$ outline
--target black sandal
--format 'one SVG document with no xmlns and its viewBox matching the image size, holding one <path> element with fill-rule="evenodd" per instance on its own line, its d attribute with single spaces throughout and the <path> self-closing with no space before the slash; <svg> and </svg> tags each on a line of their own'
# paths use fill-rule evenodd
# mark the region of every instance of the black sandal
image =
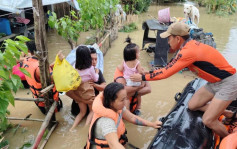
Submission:
<svg viewBox="0 0 237 149">
<path fill-rule="evenodd" d="M 227 118 L 227 117 L 223 120 L 223 124 L 228 125 L 232 124 L 233 123 L 237 120 L 236 115 L 237 115 L 237 111 L 235 111 L 232 116 L 233 117 Z"/>
</svg>

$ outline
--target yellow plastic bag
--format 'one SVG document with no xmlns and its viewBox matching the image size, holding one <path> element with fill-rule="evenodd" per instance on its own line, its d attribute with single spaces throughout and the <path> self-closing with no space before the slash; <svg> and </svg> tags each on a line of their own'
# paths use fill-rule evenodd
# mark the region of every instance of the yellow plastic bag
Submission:
<svg viewBox="0 0 237 149">
<path fill-rule="evenodd" d="M 61 62 L 57 55 L 56 57 L 54 66 L 53 71 L 53 77 L 54 81 L 57 91 L 61 91 L 66 92 L 70 90 L 76 90 L 80 84 L 81 82 L 81 78 L 79 74 L 76 69 L 74 69 L 64 58 Z"/>
</svg>

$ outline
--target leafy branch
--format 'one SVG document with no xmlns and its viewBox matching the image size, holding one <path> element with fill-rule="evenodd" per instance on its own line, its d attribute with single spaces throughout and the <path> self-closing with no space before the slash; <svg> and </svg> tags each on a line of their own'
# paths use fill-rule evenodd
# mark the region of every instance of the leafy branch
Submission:
<svg viewBox="0 0 237 149">
<path fill-rule="evenodd" d="M 17 64 L 17 60 L 19 60 L 22 51 L 27 54 L 28 52 L 27 45 L 26 47 L 25 42 L 31 40 L 26 37 L 22 36 L 17 36 L 15 40 L 14 41 L 10 39 L 5 40 L 1 48 L 2 49 L 4 45 L 5 50 L 0 52 L 0 132 L 1 132 L 7 129 L 8 123 L 6 117 L 6 113 L 10 114 L 7 108 L 10 102 L 14 107 L 14 97 L 12 93 L 12 91 L 16 93 L 20 87 L 23 87 L 20 77 L 16 75 L 12 74 L 12 70 L 13 66 Z M 29 74 L 24 68 L 20 68 L 20 69 L 24 74 L 29 76 Z"/>
</svg>

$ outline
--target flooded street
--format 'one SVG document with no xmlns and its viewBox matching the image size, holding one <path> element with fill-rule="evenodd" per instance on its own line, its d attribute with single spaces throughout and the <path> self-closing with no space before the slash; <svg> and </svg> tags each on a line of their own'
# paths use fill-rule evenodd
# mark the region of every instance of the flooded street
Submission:
<svg viewBox="0 0 237 149">
<path fill-rule="evenodd" d="M 158 81 L 150 82 L 152 90 L 151 93 L 142 97 L 141 117 L 148 120 L 154 121 L 166 115 L 175 103 L 174 96 L 177 92 L 181 92 L 188 82 L 194 79 L 196 77 L 191 73 L 186 71 L 181 73 L 178 73 L 167 79 Z M 237 68 L 237 45 L 236 47 L 237 39 L 237 19 L 236 14 L 225 18 L 221 18 L 212 14 L 207 14 L 205 8 L 199 8 L 200 14 L 200 20 L 199 27 L 204 29 L 205 32 L 212 32 L 216 43 L 217 43 L 217 50 L 221 52 L 234 67 Z M 118 38 L 111 44 L 111 47 L 106 54 L 104 58 L 104 76 L 107 83 L 112 82 L 115 69 L 123 60 L 123 48 L 126 46 L 125 39 L 128 35 L 132 38 L 132 41 L 142 47 L 143 33 L 142 26 L 142 22 L 148 19 L 152 19 L 150 16 L 157 18 L 157 11 L 164 8 L 170 7 L 171 17 L 184 17 L 183 12 L 183 4 L 176 4 L 178 5 L 160 6 L 155 5 L 150 7 L 148 12 L 140 15 L 137 25 L 139 30 L 129 33 L 123 33 L 119 32 Z M 61 112 L 56 115 L 59 124 L 50 138 L 49 141 L 45 147 L 47 149 L 82 149 L 85 145 L 88 133 L 88 127 L 84 127 L 85 119 L 79 125 L 76 132 L 68 132 L 74 120 L 70 117 L 70 108 L 72 100 L 65 96 L 61 96 L 64 107 Z M 21 125 L 15 133 L 13 129 L 9 130 L 6 137 L 9 141 L 11 149 L 19 148 L 26 142 L 35 139 L 36 136 L 41 125 L 41 122 L 11 121 L 14 124 L 19 124 Z M 157 131 L 156 129 L 151 128 L 136 126 L 125 122 L 128 133 L 128 139 L 131 144 L 143 149 L 147 148 Z M 32 114 L 31 118 L 43 119 L 44 115 L 39 110 L 33 102 L 15 101 L 15 107 L 9 106 L 9 110 L 11 111 L 11 117 L 18 117 L 23 118 L 30 114 Z M 66 56 L 70 51 L 69 43 L 67 43 L 64 39 L 52 32 L 49 31 L 47 41 L 48 41 L 49 59 L 50 63 L 54 61 L 56 53 L 61 49 Z M 148 70 L 150 69 L 149 63 L 154 59 L 153 55 L 149 54 L 145 51 L 141 51 L 140 61 L 143 67 Z M 16 95 L 16 97 L 32 97 L 29 89 L 21 89 Z M 79 43 L 84 43 L 86 38 L 91 33 L 83 33 L 79 36 L 83 39 Z M 155 32 L 150 31 L 149 37 L 156 37 Z"/>
</svg>

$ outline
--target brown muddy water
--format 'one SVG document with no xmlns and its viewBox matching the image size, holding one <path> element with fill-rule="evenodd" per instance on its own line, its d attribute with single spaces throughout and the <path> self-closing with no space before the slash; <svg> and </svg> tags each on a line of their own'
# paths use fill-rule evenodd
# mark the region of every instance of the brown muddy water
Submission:
<svg viewBox="0 0 237 149">
<path fill-rule="evenodd" d="M 177 92 L 181 92 L 185 85 L 196 77 L 191 73 L 186 71 L 182 73 L 178 73 L 167 79 L 158 81 L 150 82 L 152 89 L 152 93 L 149 94 L 142 97 L 142 117 L 147 120 L 154 121 L 167 114 L 175 103 L 174 96 Z M 200 14 L 200 20 L 199 27 L 204 28 L 204 31 L 213 33 L 217 45 L 217 49 L 224 54 L 233 66 L 237 68 L 237 50 L 236 46 L 237 40 L 237 19 L 236 14 L 225 18 L 221 18 L 212 14 L 207 14 L 205 8 L 199 8 Z M 111 47 L 104 58 L 104 76 L 107 82 L 108 83 L 113 81 L 113 76 L 116 66 L 122 62 L 122 51 L 126 44 L 123 42 L 128 35 L 132 38 L 132 41 L 136 43 L 141 47 L 142 46 L 143 32 L 141 27 L 144 20 L 151 19 L 150 15 L 157 18 L 157 11 L 170 6 L 171 16 L 179 17 L 183 17 L 183 6 L 181 3 L 176 5 L 158 6 L 155 5 L 150 7 L 148 12 L 140 15 L 137 24 L 139 29 L 131 33 L 120 33 L 117 39 L 112 43 Z M 68 149 L 66 148 L 75 149 L 82 149 L 86 141 L 88 133 L 88 127 L 84 127 L 85 121 L 84 119 L 77 128 L 77 132 L 68 132 L 74 120 L 70 117 L 70 107 L 72 100 L 65 96 L 61 96 L 64 106 L 61 112 L 56 115 L 59 124 L 58 126 L 51 136 L 45 148 L 48 149 Z M 14 134 L 14 129 L 7 130 L 6 137 L 9 140 L 11 149 L 19 148 L 26 142 L 34 140 L 41 125 L 40 122 L 13 121 L 12 119 L 11 124 L 20 124 L 19 128 Z M 131 144 L 143 149 L 147 148 L 157 131 L 152 128 L 137 126 L 126 123 L 126 127 L 128 131 L 128 139 Z M 9 110 L 11 111 L 11 117 L 18 117 L 23 118 L 29 114 L 32 114 L 31 118 L 43 119 L 44 115 L 37 108 L 34 103 L 31 102 L 15 101 L 15 107 L 9 106 Z M 53 32 L 49 32 L 47 37 L 49 53 L 49 59 L 50 63 L 53 62 L 56 54 L 59 50 L 63 50 L 64 54 L 66 55 L 70 52 L 70 48 L 67 42 Z M 149 62 L 153 59 L 153 55 L 142 51 L 140 57 L 143 68 L 150 69 Z M 22 89 L 14 96 L 19 97 L 31 97 L 31 92 L 27 89 Z M 81 36 L 80 43 L 84 43 L 86 37 L 90 36 L 90 33 L 82 33 Z M 155 37 L 155 33 L 151 31 L 149 36 Z"/>
</svg>

